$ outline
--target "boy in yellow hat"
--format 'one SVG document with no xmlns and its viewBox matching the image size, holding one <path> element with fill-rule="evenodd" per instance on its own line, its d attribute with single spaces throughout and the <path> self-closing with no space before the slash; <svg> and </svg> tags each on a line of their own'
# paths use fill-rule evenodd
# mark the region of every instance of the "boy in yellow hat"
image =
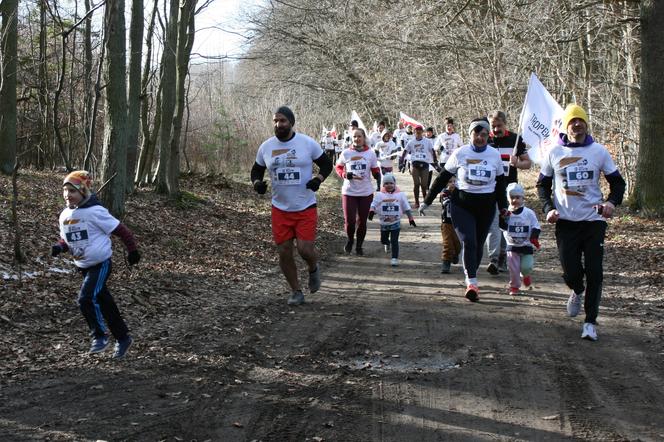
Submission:
<svg viewBox="0 0 664 442">
<path fill-rule="evenodd" d="M 68 250 L 72 255 L 76 266 L 83 276 L 78 302 L 81 311 L 88 324 L 92 338 L 89 354 L 101 353 L 109 346 L 108 327 L 116 342 L 113 358 L 120 359 L 125 356 L 133 340 L 114 300 L 106 284 L 111 272 L 111 234 L 119 236 L 128 250 L 128 261 L 130 265 L 138 264 L 140 257 L 134 237 L 127 227 L 109 213 L 100 203 L 92 190 L 92 178 L 87 171 L 80 170 L 69 173 L 63 181 L 63 195 L 66 205 L 59 218 L 61 240 L 52 246 L 51 255 L 55 257 Z"/>
<path fill-rule="evenodd" d="M 607 225 L 606 220 L 612 216 L 616 206 L 622 202 L 625 186 L 625 182 L 606 148 L 595 141 L 588 131 L 588 115 L 580 105 L 570 104 L 564 111 L 562 128 L 558 144 L 552 148 L 544 159 L 537 185 L 539 197 L 542 203 L 547 222 L 555 224 L 556 239 L 565 282 L 572 291 L 567 302 L 567 313 L 572 318 L 579 314 L 582 301 L 584 305 L 585 317 L 581 337 L 593 341 L 598 339 L 596 324 L 601 296 L 603 273 L 603 247 Z M 604 200 L 599 183 L 601 173 L 609 183 L 609 195 Z"/>
</svg>

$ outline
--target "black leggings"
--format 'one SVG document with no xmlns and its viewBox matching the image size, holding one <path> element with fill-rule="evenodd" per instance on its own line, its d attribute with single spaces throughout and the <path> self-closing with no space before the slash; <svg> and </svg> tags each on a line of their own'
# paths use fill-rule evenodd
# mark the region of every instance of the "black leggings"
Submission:
<svg viewBox="0 0 664 442">
<path fill-rule="evenodd" d="M 577 222 L 565 220 L 559 220 L 556 224 L 556 240 L 563 272 L 563 277 L 568 287 L 578 294 L 585 292 L 584 308 L 586 316 L 584 321 L 595 324 L 597 318 L 601 296 L 603 276 L 603 246 L 607 224 L 603 221 L 581 221 Z M 584 275 L 585 279 L 586 288 L 584 286 Z"/>
<path fill-rule="evenodd" d="M 386 245 L 391 245 L 391 258 L 398 258 L 399 254 L 399 241 L 398 243 L 400 232 L 400 228 L 392 230 L 381 230 L 381 244 Z"/>
<path fill-rule="evenodd" d="M 450 215 L 463 249 L 463 265 L 467 278 L 476 278 L 478 269 L 483 255 L 483 246 L 496 212 L 496 205 L 495 194 L 472 194 L 461 191 L 455 192 L 450 203 Z"/>
</svg>

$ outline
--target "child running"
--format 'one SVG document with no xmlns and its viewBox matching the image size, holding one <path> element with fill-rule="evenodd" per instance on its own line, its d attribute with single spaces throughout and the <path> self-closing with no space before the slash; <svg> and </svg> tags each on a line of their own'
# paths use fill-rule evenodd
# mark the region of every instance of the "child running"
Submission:
<svg viewBox="0 0 664 442">
<path fill-rule="evenodd" d="M 510 203 L 508 216 L 501 219 L 501 228 L 506 241 L 507 261 L 510 277 L 509 295 L 518 295 L 523 276 L 523 285 L 527 287 L 532 284 L 531 275 L 534 263 L 534 251 L 540 249 L 539 236 L 541 229 L 536 216 L 532 210 L 525 206 L 525 196 L 523 187 L 517 183 L 511 183 L 506 187 Z"/>
<path fill-rule="evenodd" d="M 101 205 L 96 196 L 91 192 L 92 180 L 88 172 L 80 170 L 72 172 L 65 177 L 63 184 L 63 196 L 67 206 L 62 212 L 59 218 L 60 233 L 61 239 L 50 249 L 53 257 L 68 250 L 74 258 L 74 263 L 83 276 L 83 280 L 78 299 L 80 309 L 89 326 L 92 339 L 89 354 L 100 353 L 108 347 L 109 341 L 106 323 L 116 341 L 113 359 L 120 359 L 125 356 L 133 340 L 114 300 L 106 284 L 111 272 L 111 259 L 112 253 L 110 235 L 117 235 L 122 241 L 129 252 L 127 258 L 129 265 L 137 264 L 141 257 L 132 234 L 127 227 L 114 217 Z"/>
<path fill-rule="evenodd" d="M 450 273 L 451 268 L 451 264 L 457 264 L 459 261 L 459 256 L 461 252 L 461 245 L 453 225 L 450 210 L 450 206 L 452 195 L 456 187 L 456 177 L 452 176 L 448 182 L 446 189 L 441 194 L 441 202 L 442 204 L 441 219 L 442 249 L 441 254 L 442 264 L 441 273 L 446 274 Z"/>
<path fill-rule="evenodd" d="M 390 264 L 394 267 L 398 266 L 399 246 L 398 240 L 400 232 L 401 224 L 400 220 L 403 213 L 407 215 L 410 226 L 417 227 L 413 218 L 410 205 L 404 193 L 400 191 L 396 185 L 394 174 L 389 173 L 383 176 L 383 186 L 380 192 L 377 191 L 372 202 L 368 218 L 372 220 L 375 214 L 378 213 L 381 227 L 381 241 L 387 254 L 391 249 L 391 259 Z"/>
</svg>

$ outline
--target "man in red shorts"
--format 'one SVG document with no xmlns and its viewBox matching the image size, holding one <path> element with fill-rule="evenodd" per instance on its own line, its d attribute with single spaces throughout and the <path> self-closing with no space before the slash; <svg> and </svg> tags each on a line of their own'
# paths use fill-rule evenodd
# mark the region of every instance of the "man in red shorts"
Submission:
<svg viewBox="0 0 664 442">
<path fill-rule="evenodd" d="M 251 179 L 255 191 L 261 195 L 267 192 L 267 183 L 263 180 L 265 171 L 269 170 L 272 187 L 272 229 L 273 237 L 278 249 L 280 267 L 292 291 L 288 305 L 299 305 L 304 303 L 304 296 L 298 279 L 297 270 L 293 252 L 295 247 L 307 264 L 309 272 L 309 291 L 314 294 L 321 286 L 320 270 L 314 245 L 317 225 L 317 205 L 315 193 L 332 170 L 333 164 L 314 139 L 294 131 L 295 117 L 290 108 L 282 106 L 275 111 L 273 118 L 274 136 L 262 143 L 258 150 L 255 163 L 251 171 Z M 319 166 L 319 174 L 313 175 L 313 163 Z"/>
</svg>

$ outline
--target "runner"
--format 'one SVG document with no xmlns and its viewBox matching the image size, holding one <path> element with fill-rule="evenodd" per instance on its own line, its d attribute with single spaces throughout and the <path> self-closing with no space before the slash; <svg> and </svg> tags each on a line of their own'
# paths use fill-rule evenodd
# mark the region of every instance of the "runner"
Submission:
<svg viewBox="0 0 664 442">
<path fill-rule="evenodd" d="M 116 340 L 113 359 L 122 359 L 133 343 L 133 339 L 116 303 L 107 286 L 107 282 L 112 270 L 112 251 L 110 235 L 116 235 L 121 239 L 128 251 L 127 260 L 130 266 L 138 263 L 141 257 L 134 237 L 127 227 L 114 217 L 101 204 L 92 190 L 92 178 L 87 171 L 80 170 L 72 172 L 65 177 L 62 188 L 67 207 L 61 213 L 59 219 L 61 240 L 51 247 L 51 254 L 54 258 L 61 253 L 69 251 L 73 257 L 75 265 L 83 278 L 78 300 L 79 307 L 88 325 L 92 339 L 89 354 L 102 353 L 109 345 L 109 331 Z"/>
<path fill-rule="evenodd" d="M 489 120 L 492 130 L 489 135 L 489 145 L 493 146 L 500 154 L 506 177 L 506 184 L 517 182 L 517 169 L 529 169 L 532 163 L 526 150 L 526 146 L 520 136 L 507 130 L 506 125 L 506 116 L 504 112 L 495 109 L 489 115 Z M 506 253 L 506 244 L 505 239 L 498 225 L 498 216 L 496 216 L 490 228 L 486 243 L 488 249 L 490 262 L 485 270 L 493 275 L 497 275 L 501 272 L 507 272 Z M 516 156 L 512 154 L 516 144 Z"/>
<path fill-rule="evenodd" d="M 390 172 L 383 177 L 383 187 L 381 191 L 377 192 L 371 205 L 368 219 L 372 220 L 375 213 L 378 213 L 381 227 L 381 243 L 384 247 L 386 253 L 391 252 L 391 259 L 390 264 L 394 267 L 398 266 L 399 248 L 399 236 L 401 228 L 401 216 L 405 213 L 409 220 L 409 224 L 413 227 L 417 227 L 412 215 L 411 208 L 405 194 L 398 189 L 395 178 Z"/>
<path fill-rule="evenodd" d="M 330 159 L 333 164 L 336 160 L 335 150 L 337 142 L 335 138 L 332 135 L 330 131 L 326 131 L 325 136 L 321 140 L 321 146 L 326 154 Z"/>
<path fill-rule="evenodd" d="M 272 228 L 273 238 L 278 250 L 280 267 L 292 291 L 288 305 L 299 305 L 304 303 L 304 296 L 298 279 L 297 268 L 294 258 L 294 248 L 307 263 L 309 274 L 309 291 L 314 294 L 321 286 L 320 270 L 315 249 L 315 242 L 317 223 L 317 206 L 315 193 L 332 169 L 332 164 L 328 156 L 324 154 L 317 142 L 312 138 L 294 131 L 295 117 L 290 108 L 281 105 L 273 115 L 274 136 L 262 143 L 257 152 L 256 161 L 251 170 L 251 180 L 257 194 L 266 194 L 268 184 L 263 180 L 265 171 L 269 170 L 272 187 Z M 313 176 L 313 163 L 319 166 L 319 175 Z"/>
<path fill-rule="evenodd" d="M 370 134 L 369 139 L 369 147 L 375 150 L 375 146 L 381 139 L 382 132 L 385 130 L 386 125 L 384 121 L 380 121 L 377 126 L 377 129 Z"/>
<path fill-rule="evenodd" d="M 504 173 L 500 156 L 496 150 L 488 147 L 489 123 L 484 117 L 472 121 L 469 127 L 470 144 L 454 151 L 448 160 L 442 173 L 438 175 L 431 189 L 419 211 L 421 215 L 433 202 L 437 194 L 443 190 L 452 176 L 458 176 L 457 190 L 453 192 L 450 207 L 451 217 L 463 249 L 463 263 L 467 288 L 464 296 L 471 302 L 479 301 L 479 292 L 477 276 L 477 270 L 481 261 L 484 242 L 495 213 L 496 203 L 501 209 L 501 213 L 507 213 L 507 203 Z"/>
<path fill-rule="evenodd" d="M 547 222 L 555 224 L 556 240 L 565 283 L 572 290 L 567 303 L 567 311 L 570 317 L 578 316 L 585 293 L 584 311 L 585 315 L 581 338 L 596 341 L 598 337 L 596 327 L 602 288 L 604 240 L 607 226 L 606 219 L 611 218 L 617 205 L 621 204 L 626 184 L 607 149 L 588 134 L 588 117 L 584 109 L 574 103 L 565 108 L 562 128 L 567 132 L 560 134 L 559 143 L 550 150 L 544 159 L 537 185 L 539 198 L 542 203 Z M 603 201 L 599 181 L 599 173 L 603 173 L 609 185 L 609 196 Z M 552 201 L 552 187 L 554 197 Z"/>
<path fill-rule="evenodd" d="M 440 165 L 444 168 L 446 162 L 449 157 L 454 151 L 462 146 L 462 140 L 459 134 L 455 132 L 454 121 L 452 117 L 445 117 L 445 131 L 440 134 L 436 139 L 434 145 L 434 150 L 438 153 Z"/>
<path fill-rule="evenodd" d="M 395 144 L 392 140 L 392 134 L 389 129 L 385 129 L 381 135 L 381 140 L 376 144 L 375 149 L 376 154 L 379 160 L 382 175 L 393 172 L 393 160 L 397 153 L 397 148 Z"/>
<path fill-rule="evenodd" d="M 429 169 L 431 164 L 437 164 L 437 158 L 431 139 L 423 137 L 423 128 L 420 124 L 415 127 L 415 136 L 406 146 L 405 152 L 410 155 L 411 165 L 411 172 L 413 180 L 414 189 L 415 208 L 419 208 L 420 204 L 419 198 L 421 189 L 422 193 L 422 197 L 426 198 L 429 185 Z"/>
<path fill-rule="evenodd" d="M 336 165 L 336 173 L 344 179 L 342 187 L 342 202 L 347 240 L 344 250 L 347 254 L 351 254 L 357 233 L 356 253 L 359 257 L 363 255 L 363 243 L 366 235 L 368 214 L 373 197 L 373 187 L 371 183 L 371 175 L 379 182 L 380 178 L 380 171 L 375 153 L 366 144 L 366 135 L 364 130 L 357 128 L 353 134 L 353 147 L 345 150 L 341 154 Z"/>
</svg>

